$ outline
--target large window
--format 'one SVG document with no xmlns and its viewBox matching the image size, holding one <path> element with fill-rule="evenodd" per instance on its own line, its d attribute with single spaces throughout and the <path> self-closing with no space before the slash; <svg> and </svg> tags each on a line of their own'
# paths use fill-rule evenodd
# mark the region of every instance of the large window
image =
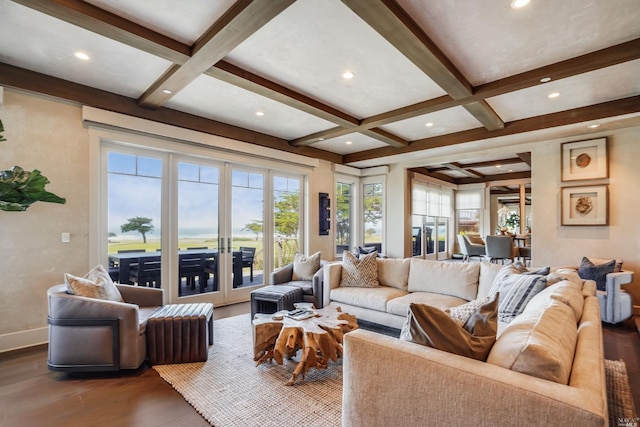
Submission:
<svg viewBox="0 0 640 427">
<path fill-rule="evenodd" d="M 364 237 L 363 241 L 365 246 L 376 246 L 380 252 L 382 247 L 383 203 L 383 187 L 382 183 L 366 183 L 362 185 L 363 193 L 363 215 Z"/>
<path fill-rule="evenodd" d="M 482 234 L 481 226 L 483 203 L 483 191 L 480 189 L 474 189 L 472 190 L 463 190 L 457 191 L 455 196 L 456 204 L 456 226 L 458 233 Z"/>
<path fill-rule="evenodd" d="M 336 254 L 341 255 L 345 250 L 349 250 L 350 246 L 352 243 L 352 221 L 353 207 L 352 202 L 353 184 L 349 183 L 339 182 L 336 185 L 336 197 L 335 218 L 336 229 L 335 233 L 336 247 Z"/>
<path fill-rule="evenodd" d="M 274 241 L 275 245 L 274 262 L 274 268 L 279 268 L 292 262 L 294 257 L 295 253 L 300 251 L 301 203 L 301 180 L 298 178 L 279 176 L 275 175 L 273 179 L 273 189 L 274 211 L 273 215 L 274 223 Z"/>
</svg>

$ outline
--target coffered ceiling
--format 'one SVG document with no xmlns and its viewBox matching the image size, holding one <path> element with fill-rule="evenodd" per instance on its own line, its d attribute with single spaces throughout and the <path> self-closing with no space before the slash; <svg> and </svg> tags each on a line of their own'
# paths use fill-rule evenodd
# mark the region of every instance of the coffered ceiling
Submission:
<svg viewBox="0 0 640 427">
<path fill-rule="evenodd" d="M 590 135 L 640 124 L 640 0 L 534 0 L 520 9 L 512 8 L 510 0 L 464 1 L 418 0 L 109 0 L 0 0 L 0 85 L 43 93 L 87 105 L 361 168 L 410 159 L 421 163 L 415 168 L 461 182 L 470 182 L 495 173 L 495 160 L 510 165 L 513 174 L 525 172 L 527 153 L 516 149 L 491 159 L 477 158 L 431 165 L 428 154 L 446 147 L 464 152 L 491 145 L 491 141 L 534 142 L 537 136 Z M 76 59 L 78 51 L 90 59 Z"/>
</svg>

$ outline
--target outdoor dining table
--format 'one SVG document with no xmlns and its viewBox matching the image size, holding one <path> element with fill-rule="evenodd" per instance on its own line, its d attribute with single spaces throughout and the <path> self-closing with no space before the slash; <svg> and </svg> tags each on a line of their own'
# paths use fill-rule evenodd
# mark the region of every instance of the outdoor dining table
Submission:
<svg viewBox="0 0 640 427">
<path fill-rule="evenodd" d="M 126 252 L 109 254 L 109 260 L 116 265 L 118 264 L 120 284 L 134 284 L 130 279 L 130 272 L 132 264 L 137 264 L 141 258 L 150 257 L 156 257 L 160 255 L 160 252 L 152 252 L 141 251 L 137 252 Z M 242 285 L 243 280 L 242 273 L 242 251 L 233 251 L 233 264 L 232 268 L 233 276 L 233 283 L 234 287 Z M 218 255 L 218 249 L 191 249 L 187 250 L 179 250 L 178 255 L 189 254 L 200 254 L 204 253 L 206 258 L 217 261 Z"/>
</svg>

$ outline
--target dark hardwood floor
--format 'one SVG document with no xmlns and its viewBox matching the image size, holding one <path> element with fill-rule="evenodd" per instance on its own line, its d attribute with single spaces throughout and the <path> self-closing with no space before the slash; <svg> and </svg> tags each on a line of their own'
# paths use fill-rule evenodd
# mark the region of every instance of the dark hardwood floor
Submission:
<svg viewBox="0 0 640 427">
<path fill-rule="evenodd" d="M 127 373 L 75 376 L 71 377 L 49 371 L 46 365 L 47 353 L 46 345 L 0 355 L 0 426 L 23 427 L 128 426 L 142 427 L 173 426 L 205 426 L 209 425 L 172 387 L 160 378 L 156 372 L 145 365 L 135 372 Z M 632 320 L 618 326 L 604 326 L 605 358 L 616 360 L 623 359 L 626 363 L 637 413 L 640 408 L 640 338 Z M 226 307 L 216 308 L 213 313 L 216 319 L 250 312 L 249 303 Z"/>
</svg>

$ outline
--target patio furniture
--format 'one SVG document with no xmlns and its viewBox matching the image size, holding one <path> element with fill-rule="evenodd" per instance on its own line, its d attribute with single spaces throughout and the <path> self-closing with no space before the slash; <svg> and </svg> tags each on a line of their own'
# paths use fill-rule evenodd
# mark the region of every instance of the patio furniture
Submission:
<svg viewBox="0 0 640 427">
<path fill-rule="evenodd" d="M 205 274 L 205 253 L 202 252 L 198 253 L 185 253 L 179 254 L 179 268 L 180 290 L 183 277 L 185 280 L 185 284 L 192 289 L 195 289 L 196 278 L 197 278 L 201 294 L 207 286 L 207 278 L 208 274 Z"/>
<path fill-rule="evenodd" d="M 250 267 L 250 281 L 253 282 L 254 275 L 253 274 L 253 267 L 256 248 L 254 247 L 240 247 L 240 251 L 242 252 L 242 267 Z"/>
<path fill-rule="evenodd" d="M 70 372 L 95 371 L 107 371 L 125 369 L 136 369 L 144 362 L 147 352 L 145 331 L 148 317 L 163 304 L 163 289 L 158 289 L 116 284 L 125 303 L 73 295 L 67 292 L 67 285 L 61 284 L 47 289 L 48 303 L 49 344 L 47 364 L 50 370 Z"/>
<path fill-rule="evenodd" d="M 130 279 L 139 286 L 144 286 L 160 288 L 161 286 L 161 256 L 146 256 L 144 257 L 139 257 L 137 265 L 132 265 L 130 268 Z"/>
<path fill-rule="evenodd" d="M 151 365 L 176 363 L 203 362 L 208 359 L 208 351 L 207 338 L 209 346 L 213 344 L 213 303 L 195 303 L 193 304 L 169 304 L 156 311 L 149 317 L 147 325 L 147 337 L 148 359 Z"/>
</svg>

